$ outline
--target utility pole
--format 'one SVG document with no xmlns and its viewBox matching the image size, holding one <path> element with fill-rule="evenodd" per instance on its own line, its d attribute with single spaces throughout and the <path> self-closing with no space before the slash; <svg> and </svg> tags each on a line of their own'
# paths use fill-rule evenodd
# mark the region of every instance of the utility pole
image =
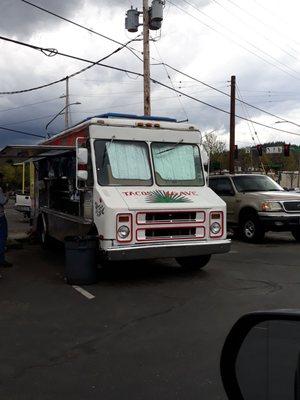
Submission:
<svg viewBox="0 0 300 400">
<path fill-rule="evenodd" d="M 151 7 L 149 7 L 148 0 L 143 0 L 143 10 L 133 9 L 133 7 L 126 12 L 125 27 L 129 32 L 133 33 L 138 32 L 139 26 L 143 25 L 143 70 L 144 80 L 143 84 L 144 88 L 144 116 L 151 116 L 151 90 L 150 67 L 150 47 L 149 43 L 150 37 L 150 30 L 160 30 L 163 19 L 163 8 L 165 4 L 165 0 L 152 0 Z M 143 22 L 139 23 L 139 17 L 142 13 L 143 17 Z"/>
<path fill-rule="evenodd" d="M 65 129 L 68 129 L 69 127 L 69 78 L 67 75 L 66 80 L 66 86 L 65 103 Z"/>
<path fill-rule="evenodd" d="M 229 170 L 230 174 L 234 174 L 235 170 L 234 165 L 234 160 L 235 140 L 235 107 L 236 87 L 236 78 L 235 76 L 231 76 L 231 92 L 230 113 L 230 141 L 229 162 Z"/>
<path fill-rule="evenodd" d="M 148 0 L 143 0 L 143 56 L 144 86 L 144 115 L 151 116 L 151 105 L 150 84 L 151 86 L 150 77 L 150 61 L 149 32 L 149 9 Z"/>
</svg>

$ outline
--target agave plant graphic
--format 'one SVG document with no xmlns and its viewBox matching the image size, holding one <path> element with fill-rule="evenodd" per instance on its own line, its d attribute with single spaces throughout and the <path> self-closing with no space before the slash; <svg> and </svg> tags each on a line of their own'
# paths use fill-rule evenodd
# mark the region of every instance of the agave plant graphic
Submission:
<svg viewBox="0 0 300 400">
<path fill-rule="evenodd" d="M 151 203 L 188 203 L 192 202 L 192 200 L 185 196 L 180 194 L 176 194 L 159 190 L 157 190 L 150 192 L 150 193 L 146 198 L 146 202 Z"/>
</svg>

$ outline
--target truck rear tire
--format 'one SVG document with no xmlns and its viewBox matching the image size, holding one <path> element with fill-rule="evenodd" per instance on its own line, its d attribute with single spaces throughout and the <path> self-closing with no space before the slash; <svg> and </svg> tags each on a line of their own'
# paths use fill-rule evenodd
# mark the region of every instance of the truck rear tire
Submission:
<svg viewBox="0 0 300 400">
<path fill-rule="evenodd" d="M 211 256 L 212 255 L 203 255 L 201 256 L 179 257 L 176 258 L 176 260 L 180 266 L 184 268 L 186 270 L 193 271 L 201 269 L 207 265 L 210 260 Z"/>
<path fill-rule="evenodd" d="M 259 243 L 263 241 L 265 234 L 265 230 L 263 226 L 259 220 L 258 216 L 253 212 L 254 213 L 248 213 L 242 216 L 242 217 L 240 221 L 240 233 L 241 237 L 245 242 L 254 243 Z"/>
<path fill-rule="evenodd" d="M 293 232 L 291 232 L 294 238 L 297 242 L 300 242 L 300 228 L 296 228 L 291 231 Z"/>
<path fill-rule="evenodd" d="M 53 239 L 48 235 L 43 218 L 44 217 L 40 217 L 38 223 L 37 230 L 38 240 L 40 244 L 40 246 L 45 250 L 54 248 L 53 247 Z"/>
</svg>

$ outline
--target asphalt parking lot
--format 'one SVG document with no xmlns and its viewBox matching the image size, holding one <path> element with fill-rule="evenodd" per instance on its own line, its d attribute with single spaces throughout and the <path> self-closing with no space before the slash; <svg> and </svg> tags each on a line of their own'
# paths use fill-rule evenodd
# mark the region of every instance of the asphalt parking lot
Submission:
<svg viewBox="0 0 300 400">
<path fill-rule="evenodd" d="M 183 272 L 172 259 L 149 262 L 122 263 L 102 273 L 100 281 L 95 285 L 83 288 L 95 297 L 89 299 L 63 282 L 64 256 L 62 251 L 44 252 L 35 244 L 24 243 L 22 248 L 9 250 L 6 257 L 15 264 L 13 268 L 2 271 L 3 278 L 0 282 L 0 335 L 1 351 L 0 374 L 0 398 L 9 400 L 64 399 L 103 399 L 107 400 L 124 399 L 142 400 L 163 399 L 190 399 L 213 400 L 226 399 L 219 376 L 219 358 L 222 345 L 228 331 L 237 318 L 246 312 L 261 309 L 286 308 L 300 308 L 300 268 L 299 255 L 300 247 L 289 234 L 271 234 L 262 245 L 250 245 L 234 240 L 230 254 L 214 256 L 209 266 L 202 271 L 191 273 Z M 9 218 L 13 232 L 27 229 L 27 225 L 20 216 L 9 210 Z"/>
</svg>

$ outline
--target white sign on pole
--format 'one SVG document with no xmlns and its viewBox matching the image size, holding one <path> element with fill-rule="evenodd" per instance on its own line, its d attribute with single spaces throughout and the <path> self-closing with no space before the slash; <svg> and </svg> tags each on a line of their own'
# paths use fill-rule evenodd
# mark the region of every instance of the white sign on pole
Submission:
<svg viewBox="0 0 300 400">
<path fill-rule="evenodd" d="M 273 146 L 271 147 L 266 147 L 266 154 L 280 154 L 284 151 L 283 150 L 282 146 Z"/>
<path fill-rule="evenodd" d="M 252 153 L 251 152 L 251 147 L 246 147 L 245 149 L 245 153 L 248 154 Z"/>
</svg>

